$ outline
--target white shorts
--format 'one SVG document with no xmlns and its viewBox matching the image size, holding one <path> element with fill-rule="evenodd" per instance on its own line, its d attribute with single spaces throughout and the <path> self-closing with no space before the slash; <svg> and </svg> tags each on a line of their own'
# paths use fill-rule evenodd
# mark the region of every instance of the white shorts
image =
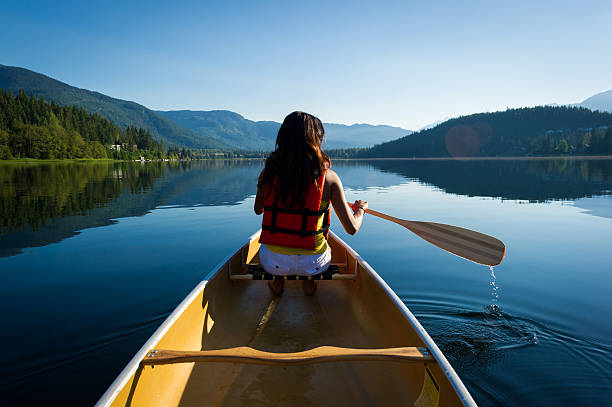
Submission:
<svg viewBox="0 0 612 407">
<path fill-rule="evenodd" d="M 262 244 L 259 252 L 261 264 L 268 273 L 275 275 L 301 275 L 305 276 L 318 274 L 327 270 L 331 262 L 331 251 L 329 247 L 324 253 L 315 255 L 286 255 L 273 252 L 268 249 Z"/>
</svg>

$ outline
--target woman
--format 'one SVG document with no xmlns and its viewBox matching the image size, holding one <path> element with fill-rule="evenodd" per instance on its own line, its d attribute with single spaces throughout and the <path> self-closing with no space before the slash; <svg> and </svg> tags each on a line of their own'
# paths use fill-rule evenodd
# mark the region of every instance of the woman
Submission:
<svg viewBox="0 0 612 407">
<path fill-rule="evenodd" d="M 318 118 L 303 112 L 293 112 L 286 117 L 277 135 L 275 151 L 271 153 L 259 178 L 254 210 L 257 215 L 263 213 L 260 255 L 261 264 L 268 273 L 276 275 L 313 275 L 326 271 L 331 262 L 331 253 L 327 240 L 329 221 L 329 204 L 331 203 L 338 218 L 347 232 L 352 235 L 359 230 L 368 203 L 360 200 L 354 202 L 355 211 L 347 204 L 341 182 L 337 174 L 329 169 L 332 160 L 320 149 L 324 134 L 323 125 Z M 316 283 L 311 280 L 303 280 L 303 288 L 306 295 L 313 295 L 316 289 Z M 284 280 L 275 280 L 268 283 L 275 294 L 282 293 Z"/>
</svg>

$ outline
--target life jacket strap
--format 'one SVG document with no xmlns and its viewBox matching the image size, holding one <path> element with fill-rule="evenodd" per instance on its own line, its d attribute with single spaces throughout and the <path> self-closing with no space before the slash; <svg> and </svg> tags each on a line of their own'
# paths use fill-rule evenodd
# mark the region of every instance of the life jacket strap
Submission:
<svg viewBox="0 0 612 407">
<path fill-rule="evenodd" d="M 264 208 L 266 210 L 271 210 L 271 222 L 269 231 L 274 234 L 277 230 L 276 225 L 277 219 L 277 215 L 279 208 L 275 205 L 272 207 L 268 207 L 268 209 Z"/>
<path fill-rule="evenodd" d="M 273 227 L 266 225 L 262 225 L 262 230 L 269 231 L 271 234 L 276 232 L 280 233 L 304 236 L 315 236 L 322 233 L 326 233 L 329 229 L 329 225 L 323 227 L 317 231 L 297 230 L 283 228 Z"/>
<path fill-rule="evenodd" d="M 327 202 L 326 208 L 324 210 L 325 212 L 322 225 L 326 230 L 325 239 L 326 237 L 327 240 L 328 236 L 327 232 L 330 226 L 330 209 L 329 211 L 330 202 Z"/>
<path fill-rule="evenodd" d="M 316 211 L 312 211 L 305 209 L 299 210 L 301 209 L 290 209 L 282 208 L 275 206 L 264 206 L 264 210 L 273 212 L 277 212 L 291 214 L 311 216 L 319 216 L 328 212 L 329 208 L 329 202 L 325 209 Z"/>
</svg>

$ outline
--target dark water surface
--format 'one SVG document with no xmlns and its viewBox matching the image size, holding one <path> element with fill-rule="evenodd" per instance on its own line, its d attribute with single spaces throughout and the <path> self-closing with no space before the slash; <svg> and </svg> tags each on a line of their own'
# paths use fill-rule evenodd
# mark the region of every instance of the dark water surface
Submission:
<svg viewBox="0 0 612 407">
<path fill-rule="evenodd" d="M 374 209 L 405 219 L 434 221 L 466 227 L 498 237 L 507 244 L 506 260 L 492 271 L 439 250 L 399 226 L 368 216 L 360 233 L 353 237 L 346 235 L 335 221 L 332 228 L 370 263 L 414 313 L 441 348 L 478 403 L 483 406 L 609 405 L 612 394 L 612 266 L 612 160 L 534 160 L 416 161 L 386 160 L 382 161 L 336 161 L 333 166 L 343 180 L 349 199 L 366 199 Z M 260 219 L 252 211 L 256 179 L 262 165 L 260 161 L 207 161 L 182 164 L 134 163 L 0 164 L 0 305 L 4 311 L 0 359 L 0 405 L 22 405 L 44 400 L 51 404 L 91 405 L 97 400 L 128 361 L 185 295 L 222 259 L 259 228 Z"/>
</svg>

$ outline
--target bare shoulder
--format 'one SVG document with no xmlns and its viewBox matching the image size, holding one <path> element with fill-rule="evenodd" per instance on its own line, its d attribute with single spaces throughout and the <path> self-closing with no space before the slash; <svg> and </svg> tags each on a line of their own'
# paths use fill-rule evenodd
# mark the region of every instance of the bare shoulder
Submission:
<svg viewBox="0 0 612 407">
<path fill-rule="evenodd" d="M 328 169 L 325 174 L 324 188 L 323 193 L 323 200 L 329 201 L 332 195 L 332 189 L 336 189 L 340 184 L 339 178 L 337 174 L 332 170 Z"/>
<path fill-rule="evenodd" d="M 334 184 L 338 184 L 340 181 L 340 179 L 336 172 L 330 169 L 329 168 L 326 172 L 325 177 L 325 182 L 330 185 Z"/>
</svg>

